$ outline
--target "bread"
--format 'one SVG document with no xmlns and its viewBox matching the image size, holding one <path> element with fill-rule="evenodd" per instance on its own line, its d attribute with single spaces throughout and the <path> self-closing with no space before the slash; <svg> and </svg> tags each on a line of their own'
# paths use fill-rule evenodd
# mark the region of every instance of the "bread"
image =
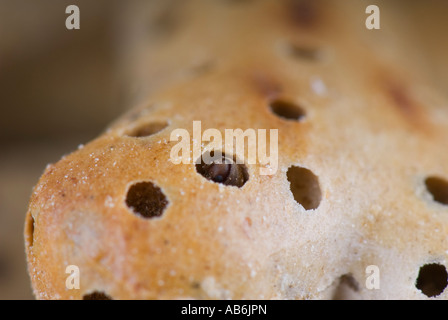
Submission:
<svg viewBox="0 0 448 320">
<path fill-rule="evenodd" d="M 39 299 L 298 299 L 447 299 L 446 272 L 448 252 L 448 117 L 447 98 L 432 88 L 430 75 L 416 53 L 408 53 L 409 40 L 386 14 L 382 21 L 383 30 L 369 31 L 364 28 L 365 8 L 357 1 L 194 1 L 174 4 L 180 26 L 149 49 L 143 41 L 136 41 L 134 80 L 141 85 L 134 94 L 136 107 L 114 123 L 99 137 L 47 168 L 33 191 L 26 220 L 25 237 L 29 271 L 35 295 Z M 225 129 L 278 129 L 278 168 L 270 175 L 260 175 L 261 164 L 232 164 L 230 168 L 195 164 L 192 154 L 190 164 L 174 164 L 170 153 L 177 142 L 169 140 L 174 129 L 184 128 L 193 136 L 193 121 L 201 121 L 202 129 L 215 128 L 224 135 Z M 80 289 L 67 289 L 65 269 L 74 264 L 80 269 Z M 384 3 L 381 10 L 390 10 L 392 17 L 400 19 L 400 10 Z M 244 155 L 228 153 L 224 154 L 234 161 Z"/>
</svg>

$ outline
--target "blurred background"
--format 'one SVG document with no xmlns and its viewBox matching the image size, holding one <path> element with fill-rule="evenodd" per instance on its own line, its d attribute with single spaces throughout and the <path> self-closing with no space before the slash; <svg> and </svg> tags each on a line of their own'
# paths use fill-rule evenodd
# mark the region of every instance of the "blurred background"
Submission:
<svg viewBox="0 0 448 320">
<path fill-rule="evenodd" d="M 58 161 L 61 157 L 100 134 L 108 124 L 132 105 L 132 92 L 126 67 L 127 34 L 127 26 L 124 11 L 132 2 L 123 0 L 0 0 L 0 234 L 0 299 L 33 299 L 26 267 L 23 238 L 23 224 L 31 191 L 47 164 Z M 396 23 L 397 28 L 407 28 L 413 36 L 412 48 L 422 52 L 435 87 L 448 97 L 448 19 L 448 0 L 419 1 L 393 0 L 395 10 L 399 10 L 406 21 L 404 24 Z M 153 0 L 146 7 L 149 24 L 140 16 L 147 31 L 154 30 L 163 36 L 163 29 L 170 25 L 165 22 L 171 19 L 170 10 L 181 2 L 172 0 L 165 1 Z M 66 7 L 73 4 L 79 6 L 81 13 L 81 30 L 69 30 L 65 29 Z M 377 4 L 381 6 L 385 1 L 367 1 L 366 5 Z M 155 47 L 157 42 L 153 33 Z"/>
<path fill-rule="evenodd" d="M 63 155 L 72 151 L 81 143 L 85 143 L 99 134 L 111 120 L 120 114 L 123 104 L 117 79 L 116 52 L 114 41 L 114 30 L 116 26 L 114 19 L 116 7 L 112 1 L 38 0 L 0 0 L 0 148 L 0 299 L 33 299 L 26 269 L 22 231 L 28 201 L 32 188 L 48 163 L 55 162 Z M 65 8 L 73 3 L 81 8 L 81 30 L 67 30 L 65 26 Z"/>
</svg>

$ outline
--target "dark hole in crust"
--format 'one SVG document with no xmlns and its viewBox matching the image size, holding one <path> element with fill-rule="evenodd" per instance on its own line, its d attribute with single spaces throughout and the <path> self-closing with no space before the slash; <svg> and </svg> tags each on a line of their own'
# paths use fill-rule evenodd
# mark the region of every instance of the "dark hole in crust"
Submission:
<svg viewBox="0 0 448 320">
<path fill-rule="evenodd" d="M 297 59 L 301 59 L 309 61 L 318 61 L 322 60 L 322 52 L 314 47 L 310 46 L 295 44 L 289 44 L 288 47 L 288 52 L 291 57 Z"/>
<path fill-rule="evenodd" d="M 243 164 L 237 164 L 235 160 L 227 156 L 223 152 L 221 160 L 215 161 L 212 163 L 208 163 L 203 160 L 210 157 L 214 157 L 214 150 L 209 153 L 204 154 L 201 158 L 201 162 L 196 164 L 196 171 L 208 180 L 230 186 L 242 187 L 248 180 L 248 174 L 246 166 Z"/>
<path fill-rule="evenodd" d="M 319 206 L 322 196 L 317 176 L 315 175 L 308 169 L 296 166 L 293 166 L 288 169 L 287 174 L 287 178 L 290 183 L 290 188 L 295 200 L 300 204 L 307 210 L 315 209 Z"/>
<path fill-rule="evenodd" d="M 146 24 L 146 29 L 149 36 L 154 37 L 155 40 L 164 41 L 168 40 L 174 35 L 181 25 L 182 17 L 181 13 L 182 2 L 176 1 L 167 0 L 160 2 L 158 7 L 154 8 L 155 12 Z"/>
<path fill-rule="evenodd" d="M 164 122 L 150 122 L 152 123 L 147 123 L 129 131 L 127 135 L 131 137 L 138 137 L 136 138 L 143 137 L 147 137 L 155 134 L 161 131 L 168 126 L 168 123 Z"/>
<path fill-rule="evenodd" d="M 310 28 L 314 26 L 318 17 L 318 12 L 316 3 L 318 3 L 317 0 L 289 0 L 286 2 L 287 6 L 287 11 L 291 18 L 292 23 L 297 26 L 303 28 Z"/>
<path fill-rule="evenodd" d="M 83 295 L 83 300 L 113 300 L 111 297 L 103 292 L 99 291 L 98 291 L 91 292 L 93 293 Z"/>
<path fill-rule="evenodd" d="M 351 289 L 356 292 L 359 291 L 359 284 L 351 274 L 345 274 L 340 277 L 340 283 L 341 283 L 348 286 Z"/>
<path fill-rule="evenodd" d="M 438 177 L 428 177 L 425 181 L 426 187 L 433 197 L 434 201 L 436 201 L 442 204 L 447 205 L 448 205 L 448 181 Z"/>
<path fill-rule="evenodd" d="M 357 293 L 359 290 L 359 284 L 353 276 L 352 274 L 343 274 L 339 279 L 339 283 L 333 295 L 332 299 L 335 300 L 345 300 L 353 298 L 353 293 Z"/>
<path fill-rule="evenodd" d="M 213 62 L 208 60 L 209 61 L 203 61 L 203 62 L 192 65 L 189 69 L 189 74 L 193 75 L 194 76 L 199 76 L 205 74 L 209 72 L 214 69 L 214 64 Z"/>
<path fill-rule="evenodd" d="M 132 185 L 128 191 L 126 199 L 126 203 L 129 208 L 135 213 L 145 218 L 152 218 L 161 216 L 166 207 L 168 203 L 167 199 L 159 187 L 158 187 L 151 182 L 139 182 Z"/>
<path fill-rule="evenodd" d="M 31 247 L 33 246 L 34 238 L 34 231 L 35 223 L 34 219 L 30 213 L 27 220 L 27 228 L 26 239 L 28 243 L 28 246 Z"/>
<path fill-rule="evenodd" d="M 448 279 L 448 275 L 445 266 L 437 263 L 433 263 L 431 264 L 427 264 L 421 267 L 419 273 L 418 277 L 416 281 L 416 287 L 423 292 L 426 296 L 431 297 L 438 296 L 443 292 L 447 285 Z"/>
<path fill-rule="evenodd" d="M 299 106 L 293 103 L 287 101 L 281 100 L 276 100 L 270 103 L 270 107 L 273 113 L 282 118 L 288 120 L 293 120 L 298 121 L 304 118 L 305 116 L 305 111 Z"/>
</svg>

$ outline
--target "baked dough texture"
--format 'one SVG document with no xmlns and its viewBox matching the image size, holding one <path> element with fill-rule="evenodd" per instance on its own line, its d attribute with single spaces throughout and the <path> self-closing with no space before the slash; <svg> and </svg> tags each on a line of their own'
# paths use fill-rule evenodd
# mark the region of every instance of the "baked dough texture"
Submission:
<svg viewBox="0 0 448 320">
<path fill-rule="evenodd" d="M 175 16 L 162 23 L 162 36 L 149 35 L 146 43 L 137 34 L 128 68 L 138 86 L 135 92 L 134 108 L 116 121 L 99 137 L 47 167 L 33 191 L 26 219 L 25 237 L 28 266 L 35 295 L 39 299 L 78 299 L 97 298 L 132 299 L 446 299 L 448 295 L 443 278 L 448 262 L 448 206 L 444 199 L 448 177 L 448 98 L 433 88 L 431 79 L 397 8 L 390 4 L 382 4 L 382 29 L 369 31 L 364 26 L 366 16 L 364 4 L 357 1 L 254 1 L 212 1 L 170 2 L 165 11 Z M 278 169 L 273 175 L 260 175 L 260 164 L 245 164 L 248 180 L 241 186 L 227 185 L 204 178 L 193 164 L 173 164 L 169 154 L 177 141 L 169 141 L 173 129 L 184 128 L 192 135 L 192 121 L 201 121 L 202 128 L 231 129 L 278 129 Z M 74 264 L 80 269 L 80 289 L 67 289 L 65 268 Z M 284 103 L 286 109 L 300 108 L 304 115 L 300 120 L 286 119 L 272 108 L 273 103 Z M 379 288 L 370 288 L 368 267 L 374 265 L 379 269 Z M 145 4 L 138 4 L 134 12 L 148 12 Z M 150 216 L 146 217 L 137 212 L 146 210 Z"/>
</svg>

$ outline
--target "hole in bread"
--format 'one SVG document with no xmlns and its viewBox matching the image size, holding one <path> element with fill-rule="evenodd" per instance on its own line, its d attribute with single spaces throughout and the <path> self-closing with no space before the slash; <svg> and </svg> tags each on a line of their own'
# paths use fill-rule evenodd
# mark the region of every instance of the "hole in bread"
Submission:
<svg viewBox="0 0 448 320">
<path fill-rule="evenodd" d="M 355 298 L 356 294 L 359 290 L 359 284 L 353 276 L 352 274 L 344 274 L 339 278 L 339 282 L 336 288 L 332 298 L 334 300 L 346 300 L 353 299 Z"/>
<path fill-rule="evenodd" d="M 309 170 L 308 169 L 296 166 L 293 166 L 288 169 L 287 174 L 287 178 L 290 183 L 290 189 L 294 197 L 295 201 L 301 205 L 307 210 L 316 209 L 319 205 L 322 197 L 321 190 L 319 184 L 318 177 Z"/>
<path fill-rule="evenodd" d="M 33 247 L 34 237 L 35 221 L 31 214 L 32 213 L 29 213 L 26 222 L 26 240 L 28 247 Z"/>
<path fill-rule="evenodd" d="M 271 109 L 273 113 L 282 118 L 288 120 L 293 120 L 298 121 L 305 117 L 305 111 L 299 106 L 293 103 L 283 100 L 275 100 L 270 103 L 270 109 Z"/>
<path fill-rule="evenodd" d="M 418 277 L 416 281 L 416 287 L 423 292 L 426 296 L 430 297 L 434 297 L 439 295 L 443 292 L 447 285 L 448 277 L 447 271 L 444 265 L 433 263 L 431 264 L 427 264 L 421 267 L 419 273 Z"/>
<path fill-rule="evenodd" d="M 197 172 L 207 179 L 216 183 L 220 183 L 225 185 L 230 186 L 242 187 L 248 180 L 248 174 L 246 166 L 243 164 L 237 164 L 235 158 L 232 158 L 222 153 L 221 159 L 217 159 L 213 161 L 207 160 L 215 157 L 215 151 L 209 151 L 211 152 L 204 153 L 201 157 L 200 163 L 196 163 L 196 168 Z"/>
<path fill-rule="evenodd" d="M 445 205 L 448 205 L 448 181 L 441 178 L 432 176 L 433 177 L 428 177 L 425 181 L 426 189 L 430 192 L 433 197 L 434 201 L 438 202 Z"/>
<path fill-rule="evenodd" d="M 305 60 L 312 61 L 318 61 L 322 59 L 322 52 L 314 47 L 296 44 L 289 44 L 287 48 L 289 54 L 292 58 Z"/>
<path fill-rule="evenodd" d="M 167 205 L 168 201 L 161 189 L 151 182 L 140 182 L 132 185 L 127 192 L 126 201 L 127 206 L 136 214 L 142 217 L 147 218 L 152 218 L 161 216 Z"/>
<path fill-rule="evenodd" d="M 87 294 L 83 295 L 83 300 L 113 300 L 110 296 L 101 291 L 94 291 L 94 292 Z"/>
<path fill-rule="evenodd" d="M 147 123 L 143 125 L 139 126 L 128 131 L 126 134 L 131 137 L 136 137 L 138 138 L 143 137 L 147 137 L 155 134 L 161 131 L 168 126 L 168 122 L 150 122 L 152 123 Z"/>
<path fill-rule="evenodd" d="M 213 62 L 209 60 L 204 60 L 206 61 L 196 62 L 191 65 L 191 66 L 186 69 L 186 73 L 192 76 L 200 76 L 205 74 L 209 72 L 214 68 L 214 64 Z"/>
</svg>

